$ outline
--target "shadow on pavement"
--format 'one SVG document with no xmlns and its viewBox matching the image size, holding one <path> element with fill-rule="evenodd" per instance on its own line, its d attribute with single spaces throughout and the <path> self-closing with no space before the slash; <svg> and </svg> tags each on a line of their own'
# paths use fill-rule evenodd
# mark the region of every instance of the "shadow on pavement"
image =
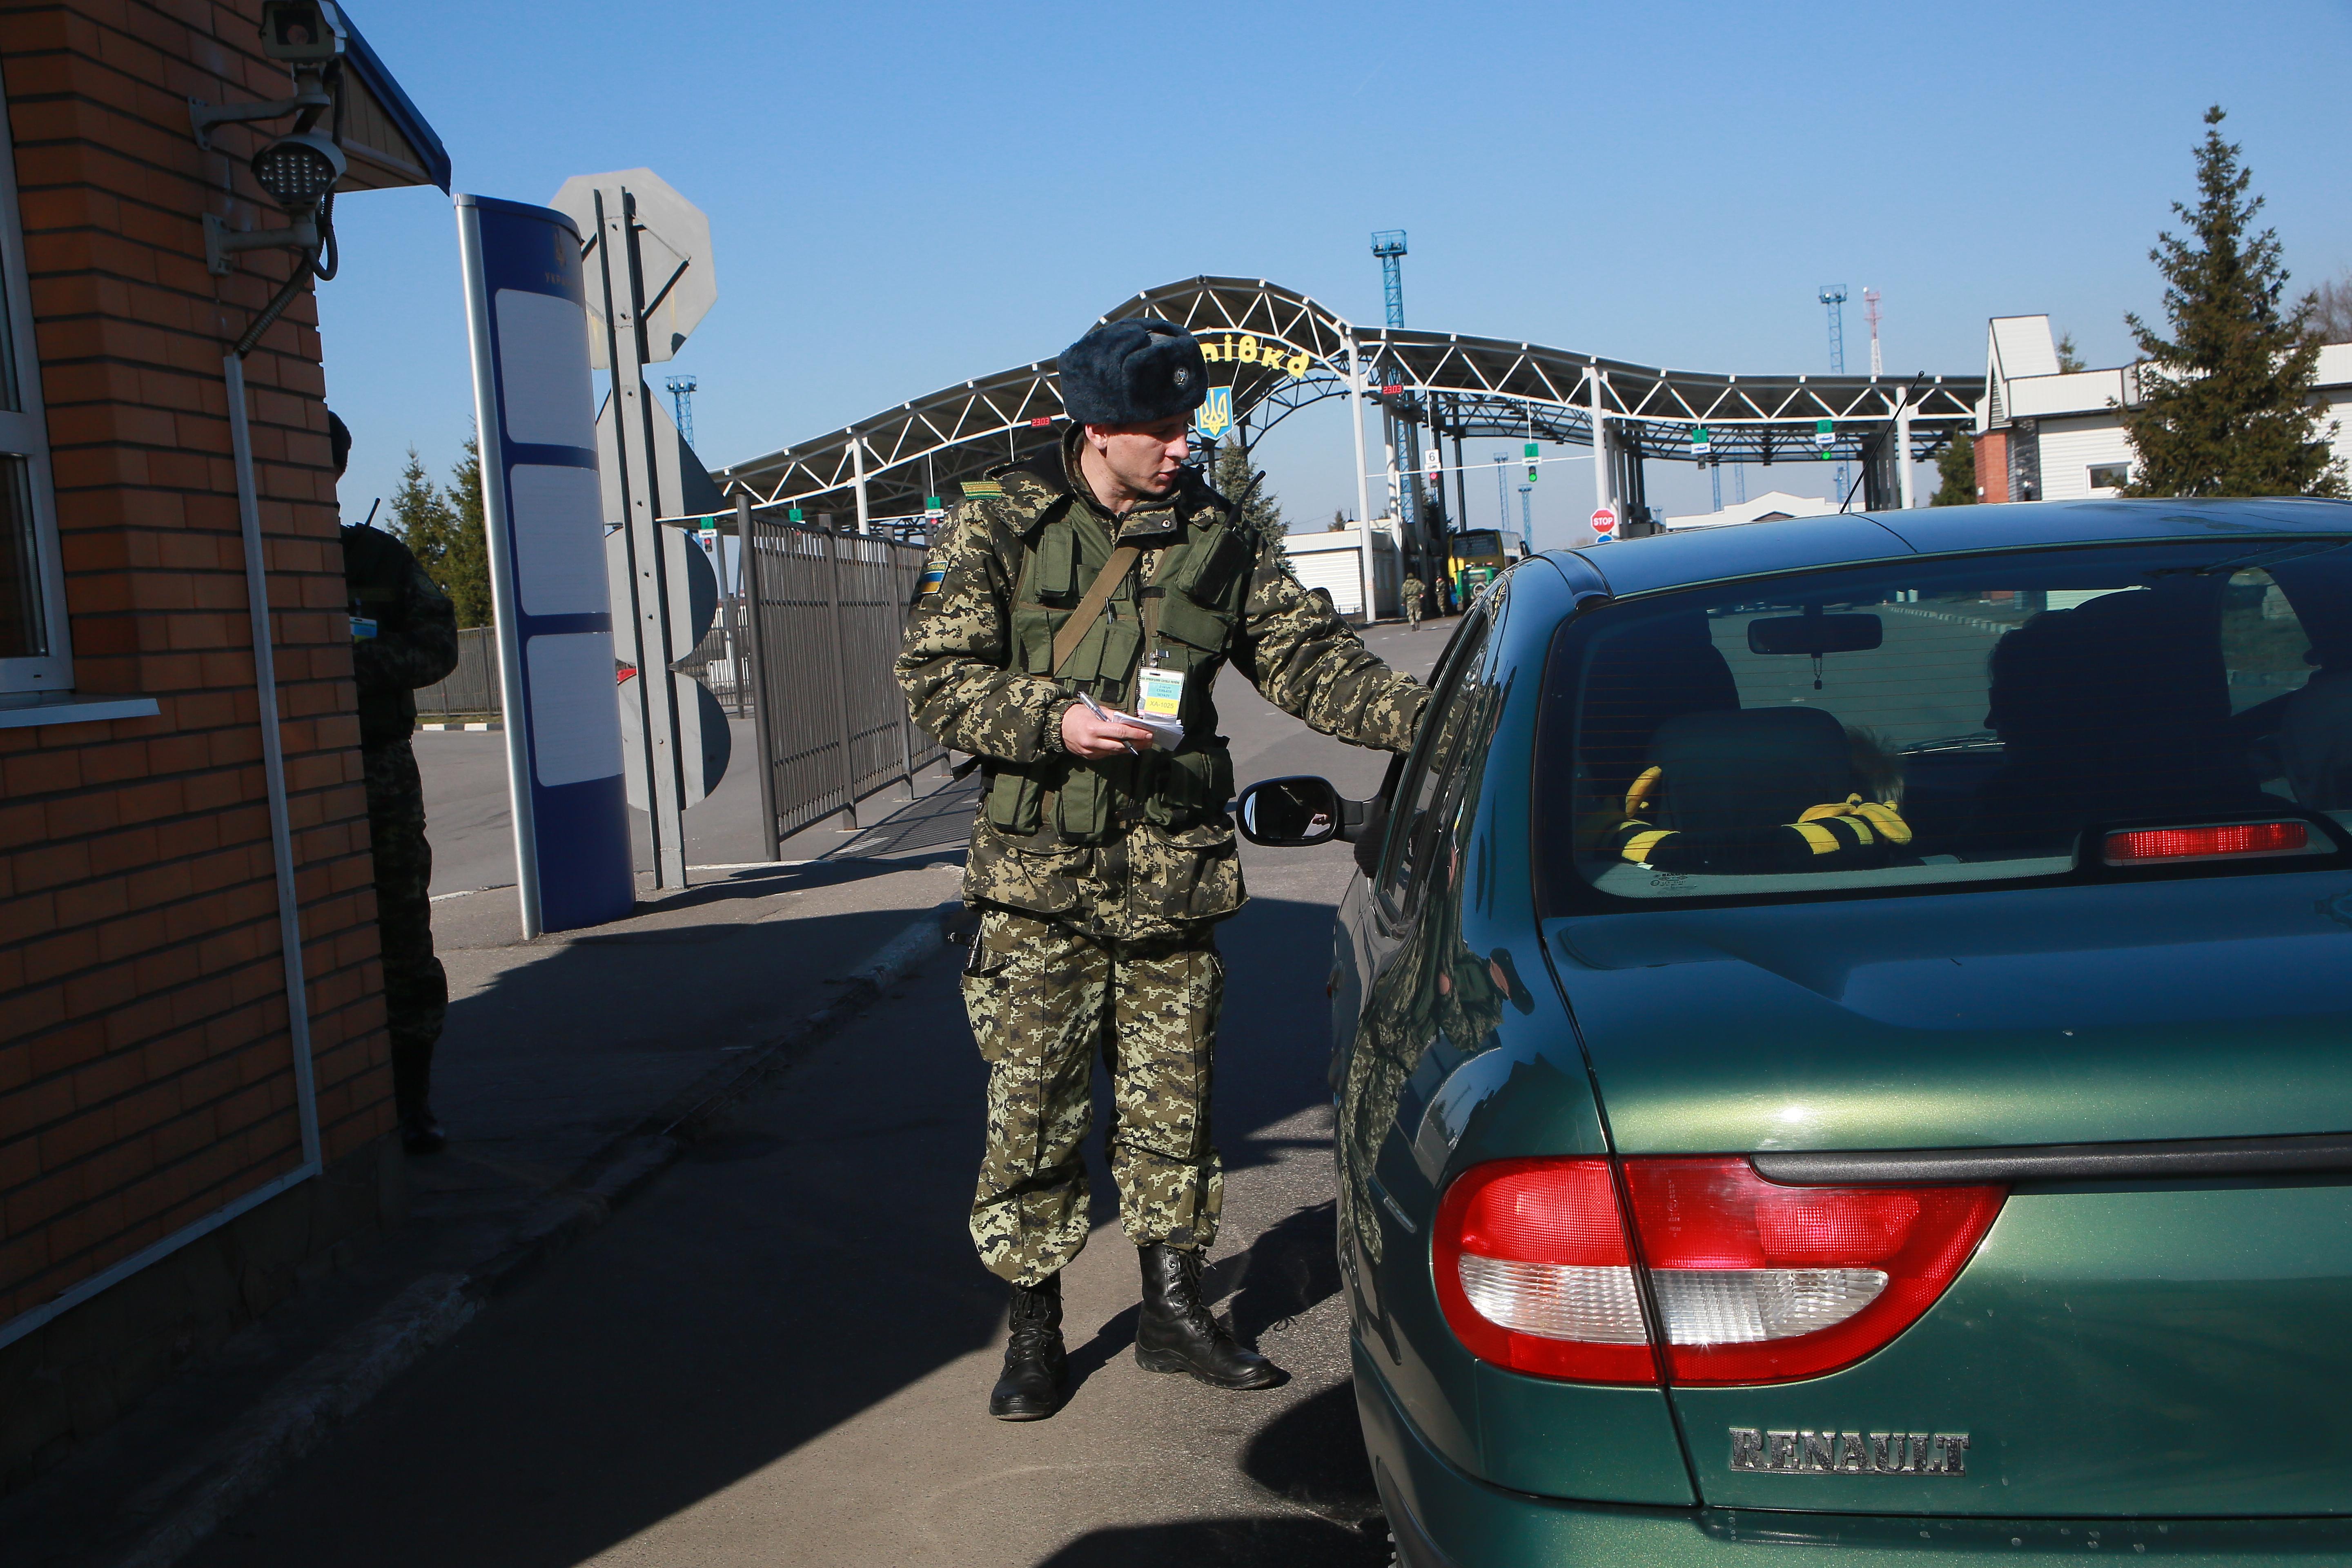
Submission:
<svg viewBox="0 0 2352 1568">
<path fill-rule="evenodd" d="M 939 959 L 881 1011 L 820 1049 L 718 1130 L 620 1216 L 491 1309 L 193 1556 L 191 1565 L 367 1568 L 569 1568 L 739 1484 L 991 1342 L 1003 1327 L 1005 1292 L 972 1258 L 965 1213 L 981 1152 L 983 1069 L 967 1030 L 950 963 Z M 835 921 L 682 927 L 557 949 L 453 1009 L 451 1052 L 521 1098 L 578 1095 L 721 1026 L 750 1031 L 807 1010 L 814 998 L 772 979 L 779 942 L 835 940 L 859 957 L 906 916 L 842 919 L 845 933 L 793 929 Z M 1297 1155 L 1295 1117 L 1325 1102 L 1321 990 L 1328 907 L 1264 899 L 1224 929 L 1239 1002 L 1227 1012 L 1217 1117 L 1235 1131 L 1293 1124 L 1278 1135 L 1230 1142 L 1235 1169 Z M 1274 1419 L 1248 1446 L 1247 1470 L 1274 1491 L 1344 1520 L 1234 1518 L 1095 1533 L 1051 1559 L 1059 1563 L 1380 1563 L 1386 1547 L 1357 1528 L 1361 1446 L 1344 1390 Z M 1330 1205 L 1299 1207 L 1259 1238 L 1231 1305 L 1254 1331 L 1330 1295 Z M 1082 1379 L 1132 1344 L 1131 1309 L 1076 1350 Z M 1099 1163 L 1100 1118 L 1090 1148 L 1097 1202 L 1113 1202 Z"/>
<path fill-rule="evenodd" d="M 1042 1562 L 1040 1568 L 1199 1568 L 1206 1563 L 1229 1568 L 1383 1568 L 1391 1560 L 1385 1531 L 1365 1532 L 1315 1519 L 1246 1517 L 1105 1529 L 1087 1533 Z"/>
<path fill-rule="evenodd" d="M 435 1064 L 435 1103 L 457 1144 L 552 1166 L 581 1158 L 738 1054 L 765 1043 L 841 992 L 842 977 L 903 931 L 919 911 L 889 909 L 835 913 L 821 919 L 702 920 L 579 936 L 496 972 L 481 988 L 453 1002 Z M 441 1162 L 425 1160 L 410 1167 L 420 1191 L 434 1190 Z"/>
<path fill-rule="evenodd" d="M 1246 1342 L 1255 1343 L 1261 1335 L 1337 1293 L 1340 1284 L 1336 1252 L 1336 1204 L 1335 1200 L 1297 1210 L 1256 1239 L 1246 1254 L 1238 1289 L 1230 1302 L 1234 1331 Z"/>
<path fill-rule="evenodd" d="M 640 872 L 639 899 L 634 912 L 639 916 L 676 910 L 682 911 L 746 898 L 770 898 L 787 891 L 804 891 L 847 884 L 934 865 L 961 866 L 963 856 L 961 848 L 888 858 L 871 857 L 833 858 L 735 868 L 720 876 L 707 869 L 694 870 L 688 889 L 655 899 L 647 896 L 650 884 L 648 875 Z"/>
<path fill-rule="evenodd" d="M 1291 1408 L 1252 1437 L 1244 1457 L 1243 1468 L 1260 1486 L 1334 1522 L 1360 1531 L 1379 1529 L 1383 1514 L 1363 1446 L 1358 1410 L 1351 1383 L 1342 1383 Z"/>
<path fill-rule="evenodd" d="M 1133 1347 L 1139 1325 L 1140 1306 L 1128 1308 L 1104 1322 L 1088 1342 L 1070 1348 L 1068 1358 L 1071 1382 L 1071 1398 L 1075 1401 L 1088 1377 L 1104 1368 L 1112 1359 L 1127 1352 Z"/>
</svg>

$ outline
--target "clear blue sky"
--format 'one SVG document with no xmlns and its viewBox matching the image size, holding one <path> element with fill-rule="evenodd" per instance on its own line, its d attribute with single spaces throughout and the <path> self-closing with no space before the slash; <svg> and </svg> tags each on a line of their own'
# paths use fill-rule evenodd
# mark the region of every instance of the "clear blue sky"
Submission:
<svg viewBox="0 0 2352 1568">
<path fill-rule="evenodd" d="M 2352 267 L 2352 205 L 2344 201 L 2352 10 L 2344 4 L 1998 4 L 1967 7 L 1519 5 L 639 5 L 351 0 L 350 13 L 449 146 L 457 190 L 543 203 L 568 174 L 649 165 L 710 214 L 720 300 L 671 368 L 698 375 L 697 446 L 712 467 L 789 444 L 950 383 L 1055 353 L 1107 308 L 1140 289 L 1207 272 L 1274 279 L 1362 321 L 1381 316 L 1369 230 L 1405 227 L 1408 324 L 1533 341 L 1642 363 L 1745 373 L 1828 369 L 1819 283 L 1847 282 L 1849 365 L 1867 368 L 1861 289 L 1883 291 L 1887 372 L 1980 370 L 1988 316 L 2047 311 L 2095 365 L 2131 356 L 2122 314 L 2160 305 L 2147 251 L 2174 199 L 2187 199 L 2204 106 L 2223 103 L 2301 288 Z M 342 499 L 352 519 L 393 488 L 408 445 L 446 471 L 469 426 L 470 401 L 453 218 L 437 191 L 354 195 L 338 206 L 344 270 L 320 291 L 330 395 L 359 442 Z M 1294 417 L 1262 447 L 1271 487 L 1295 520 L 1354 507 L 1347 427 L 1335 402 Z M 1566 542 L 1591 496 L 1582 465 L 1560 464 L 1537 488 L 1538 545 Z M 1705 509 L 1706 483 L 1683 465 L 1652 464 L 1652 497 L 1675 511 Z M 1783 464 L 1748 481 L 1823 493 L 1823 465 Z"/>
</svg>

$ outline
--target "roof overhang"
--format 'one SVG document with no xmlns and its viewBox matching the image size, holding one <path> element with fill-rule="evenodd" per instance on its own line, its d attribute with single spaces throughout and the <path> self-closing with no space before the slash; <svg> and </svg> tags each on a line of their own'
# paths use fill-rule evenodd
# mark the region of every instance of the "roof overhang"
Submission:
<svg viewBox="0 0 2352 1568">
<path fill-rule="evenodd" d="M 348 39 L 343 64 L 343 117 L 340 142 L 349 161 L 349 171 L 337 188 L 345 191 L 430 185 L 447 193 L 451 181 L 451 161 L 441 141 L 363 37 L 347 10 L 341 11 Z"/>
</svg>

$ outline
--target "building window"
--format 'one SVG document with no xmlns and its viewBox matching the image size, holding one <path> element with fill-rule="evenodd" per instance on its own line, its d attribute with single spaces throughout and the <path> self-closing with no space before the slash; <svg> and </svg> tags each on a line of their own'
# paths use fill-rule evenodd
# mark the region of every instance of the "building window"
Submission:
<svg viewBox="0 0 2352 1568">
<path fill-rule="evenodd" d="M 72 679 L 47 449 L 14 174 L 13 139 L 7 135 L 5 98 L 0 100 L 0 706 L 38 700 L 43 693 L 70 691 Z"/>
<path fill-rule="evenodd" d="M 2089 486 L 2094 489 L 2119 489 L 2129 482 L 2129 465 L 2126 463 L 2092 465 L 2088 470 Z"/>
</svg>

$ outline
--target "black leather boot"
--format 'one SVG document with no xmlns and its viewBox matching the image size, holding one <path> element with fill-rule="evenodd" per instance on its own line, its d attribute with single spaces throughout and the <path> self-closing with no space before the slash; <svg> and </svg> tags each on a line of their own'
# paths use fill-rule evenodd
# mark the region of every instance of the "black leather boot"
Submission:
<svg viewBox="0 0 2352 1568">
<path fill-rule="evenodd" d="M 446 1145 L 446 1133 L 428 1110 L 420 1108 L 402 1116 L 400 1125 L 404 1148 L 411 1154 L 426 1154 L 440 1152 Z"/>
<path fill-rule="evenodd" d="M 1287 1375 L 1263 1355 L 1238 1343 L 1203 1303 L 1201 1293 L 1201 1253 L 1156 1244 L 1139 1248 L 1142 1275 L 1142 1303 L 1136 1341 L 1136 1363 L 1146 1371 L 1186 1373 L 1217 1387 L 1244 1390 L 1272 1387 L 1285 1382 Z"/>
<path fill-rule="evenodd" d="M 1062 1302 L 1058 1273 L 1034 1287 L 1013 1286 L 1011 1336 L 1004 1354 L 1003 1370 L 991 1393 L 988 1414 L 1003 1421 L 1045 1420 L 1056 1413 L 1066 1395 L 1067 1364 L 1061 1331 Z"/>
</svg>

